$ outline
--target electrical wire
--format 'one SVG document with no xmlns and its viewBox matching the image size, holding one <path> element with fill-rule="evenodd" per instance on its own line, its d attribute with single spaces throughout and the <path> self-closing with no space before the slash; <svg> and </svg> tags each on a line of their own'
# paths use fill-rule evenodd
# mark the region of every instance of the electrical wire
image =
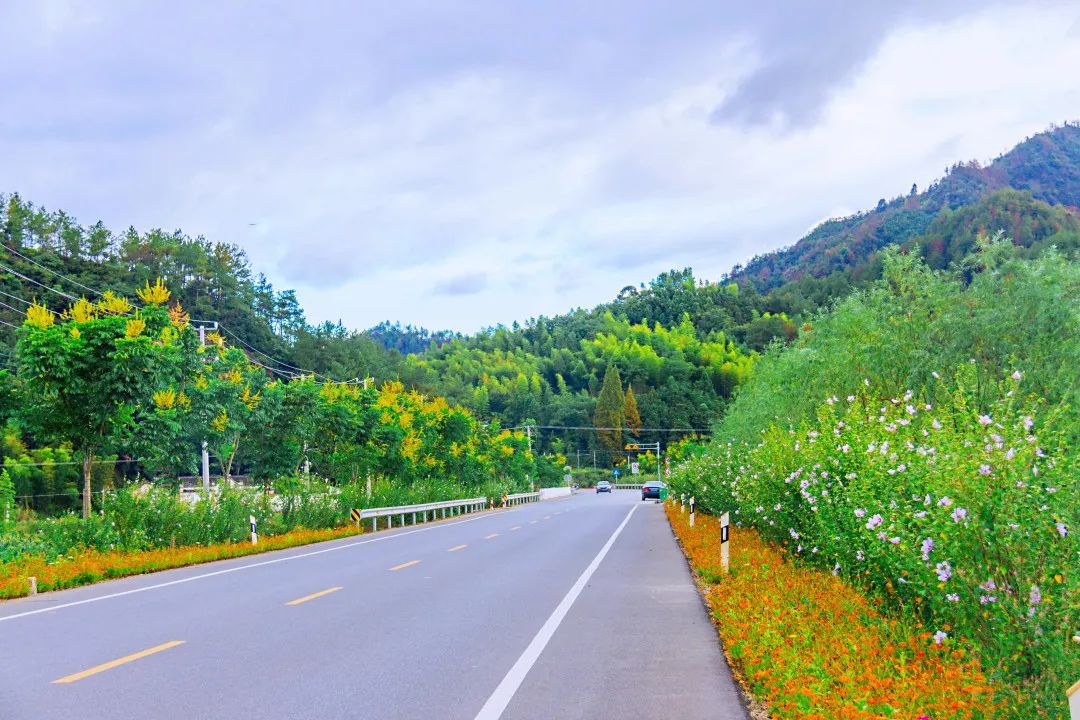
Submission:
<svg viewBox="0 0 1080 720">
<path fill-rule="evenodd" d="M 12 248 L 5 245 L 0 245 L 4 249 L 22 259 L 42 269 L 67 281 L 72 284 L 87 290 L 98 296 L 104 295 L 97 290 L 73 279 L 57 271 L 53 270 L 22 254 Z"/>
<path fill-rule="evenodd" d="M 253 364 L 268 370 L 289 379 L 308 374 L 332 382 L 337 382 L 332 378 L 314 371 L 295 366 L 280 360 L 252 346 L 219 322 L 218 327 L 250 351 L 296 373 L 288 373 L 254 361 Z M 0 245 L 3 249 L 24 260 L 72 284 L 87 290 L 100 297 L 103 293 L 72 278 L 57 271 L 53 270 L 7 246 Z M 73 296 L 32 279 L 0 263 L 0 268 L 5 269 L 19 277 L 43 288 L 71 300 L 77 300 Z M 10 296 L 29 305 L 28 301 L 14 296 Z M 196 321 L 200 322 L 216 322 L 214 321 Z"/>
<path fill-rule="evenodd" d="M 699 433 L 711 433 L 713 429 L 693 428 L 627 428 L 580 426 L 530 425 L 532 426 L 519 426 L 509 429 L 516 430 L 523 430 L 529 427 L 538 430 L 573 430 L 643 432 Z"/>
<path fill-rule="evenodd" d="M 0 269 L 4 269 L 21 278 L 54 293 L 73 301 L 79 300 L 78 298 L 39 282 L 20 273 L 0 263 Z"/>
<path fill-rule="evenodd" d="M 22 303 L 28 306 L 32 305 L 33 303 L 22 298 L 16 295 L 11 294 L 0 290 L 0 295 L 2 295 Z"/>
</svg>

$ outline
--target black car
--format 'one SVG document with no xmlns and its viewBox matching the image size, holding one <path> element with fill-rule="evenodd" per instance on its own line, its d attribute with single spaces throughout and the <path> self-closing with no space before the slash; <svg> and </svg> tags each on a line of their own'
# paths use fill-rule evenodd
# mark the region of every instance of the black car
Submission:
<svg viewBox="0 0 1080 720">
<path fill-rule="evenodd" d="M 613 489 L 612 485 L 609 481 L 603 480 L 605 481 L 599 481 L 596 486 L 596 492 L 599 493 L 604 492 L 611 493 Z"/>
<path fill-rule="evenodd" d="M 660 481 L 648 481 L 641 487 L 642 497 L 642 501 L 651 498 L 660 500 L 661 496 L 661 492 L 665 487 L 664 483 Z"/>
</svg>

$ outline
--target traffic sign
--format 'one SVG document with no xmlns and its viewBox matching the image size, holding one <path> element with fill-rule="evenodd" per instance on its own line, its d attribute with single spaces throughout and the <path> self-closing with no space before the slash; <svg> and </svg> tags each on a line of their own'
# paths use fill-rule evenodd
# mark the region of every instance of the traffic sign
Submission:
<svg viewBox="0 0 1080 720">
<path fill-rule="evenodd" d="M 351 509 L 350 516 L 353 521 L 359 523 L 361 519 L 361 509 Z"/>
</svg>

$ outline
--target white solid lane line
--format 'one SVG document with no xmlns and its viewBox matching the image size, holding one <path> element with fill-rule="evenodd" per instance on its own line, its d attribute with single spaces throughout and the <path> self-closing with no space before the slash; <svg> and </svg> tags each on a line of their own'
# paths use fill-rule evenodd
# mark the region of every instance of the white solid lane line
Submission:
<svg viewBox="0 0 1080 720">
<path fill-rule="evenodd" d="M 476 716 L 474 720 L 498 720 L 512 699 L 529 671 L 533 666 L 579 595 L 614 543 L 629 521 L 638 506 L 634 505 L 595 557 L 570 589 L 489 698 Z"/>
</svg>

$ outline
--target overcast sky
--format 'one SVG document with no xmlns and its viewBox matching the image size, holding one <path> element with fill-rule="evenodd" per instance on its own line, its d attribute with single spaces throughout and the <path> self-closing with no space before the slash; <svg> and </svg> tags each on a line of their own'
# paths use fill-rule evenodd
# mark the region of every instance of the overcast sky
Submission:
<svg viewBox="0 0 1080 720">
<path fill-rule="evenodd" d="M 1080 10 L 1075 3 L 877 2 L 542 2 L 159 2 L 6 0 L 0 8 L 0 190 L 113 227 L 163 228 L 239 244 L 278 288 L 295 287 L 311 321 L 338 320 L 358 330 L 384 319 L 464 331 L 597 304 L 668 269 L 690 266 L 711 280 L 754 255 L 791 244 L 823 218 L 856 211 L 935 179 L 956 160 L 989 160 L 1049 124 L 1080 116 Z"/>
</svg>

